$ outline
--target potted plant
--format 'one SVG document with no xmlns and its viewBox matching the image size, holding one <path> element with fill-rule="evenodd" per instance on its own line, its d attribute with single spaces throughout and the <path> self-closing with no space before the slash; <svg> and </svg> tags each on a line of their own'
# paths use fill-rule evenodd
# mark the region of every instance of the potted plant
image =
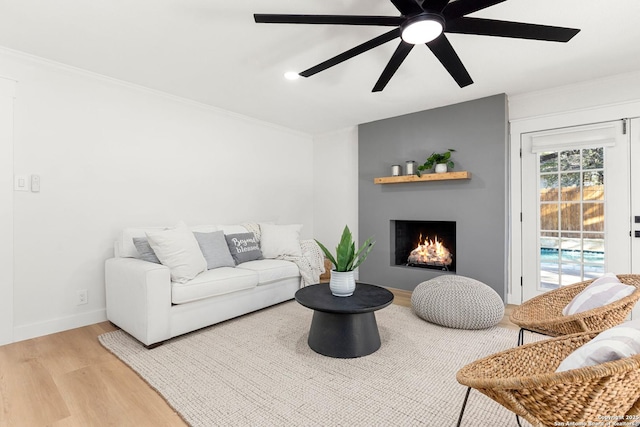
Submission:
<svg viewBox="0 0 640 427">
<path fill-rule="evenodd" d="M 447 168 L 454 169 L 454 163 L 451 159 L 451 153 L 457 151 L 454 149 L 447 149 L 449 150 L 443 153 L 433 153 L 429 156 L 424 164 L 419 166 L 418 167 L 416 172 L 417 176 L 421 176 L 421 171 L 429 170 L 435 167 L 435 173 L 442 173 L 447 172 Z"/>
<path fill-rule="evenodd" d="M 332 271 L 329 285 L 332 293 L 335 296 L 344 297 L 351 296 L 355 289 L 355 279 L 353 271 L 365 260 L 375 244 L 372 237 L 366 240 L 360 248 L 356 250 L 351 231 L 345 226 L 339 243 L 336 249 L 336 256 L 334 257 L 324 245 L 316 240 L 321 249 L 334 266 Z"/>
</svg>

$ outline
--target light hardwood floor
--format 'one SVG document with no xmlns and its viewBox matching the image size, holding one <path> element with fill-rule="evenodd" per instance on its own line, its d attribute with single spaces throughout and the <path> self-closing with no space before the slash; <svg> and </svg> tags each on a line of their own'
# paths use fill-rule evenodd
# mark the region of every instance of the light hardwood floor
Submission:
<svg viewBox="0 0 640 427">
<path fill-rule="evenodd" d="M 7 345 L 0 347 L 0 427 L 12 426 L 119 426 L 182 426 L 186 425 L 158 394 L 130 369 L 99 344 L 96 336 L 117 329 L 108 322 L 98 324 Z M 410 306 L 410 291 L 392 290 L 395 296 L 394 303 L 403 306 Z M 508 306 L 502 326 L 517 328 L 507 319 L 512 306 Z"/>
</svg>

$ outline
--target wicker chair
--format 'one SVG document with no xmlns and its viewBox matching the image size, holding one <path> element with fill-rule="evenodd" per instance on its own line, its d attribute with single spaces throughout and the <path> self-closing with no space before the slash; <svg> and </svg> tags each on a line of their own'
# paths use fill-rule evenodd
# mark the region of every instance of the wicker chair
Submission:
<svg viewBox="0 0 640 427">
<path fill-rule="evenodd" d="M 589 331 L 599 332 L 622 323 L 640 297 L 640 275 L 632 275 L 616 275 L 622 283 L 635 286 L 636 290 L 628 296 L 605 306 L 568 316 L 562 314 L 563 308 L 580 292 L 590 284 L 592 280 L 585 281 L 572 285 L 559 288 L 533 298 L 525 302 L 513 310 L 510 316 L 510 321 L 520 327 L 520 331 L 518 345 L 522 344 L 523 331 L 526 330 L 554 337 Z"/>
<path fill-rule="evenodd" d="M 537 427 L 560 425 L 598 425 L 607 425 L 607 417 L 612 426 L 615 421 L 624 422 L 629 426 L 640 424 L 640 419 L 636 417 L 640 410 L 640 355 L 598 365 L 559 373 L 554 373 L 561 361 L 574 350 L 596 336 L 595 331 L 554 338 L 513 348 L 476 361 L 462 368 L 457 374 L 457 382 L 478 390 Z M 625 415 L 635 417 L 631 419 L 612 419 Z"/>
</svg>

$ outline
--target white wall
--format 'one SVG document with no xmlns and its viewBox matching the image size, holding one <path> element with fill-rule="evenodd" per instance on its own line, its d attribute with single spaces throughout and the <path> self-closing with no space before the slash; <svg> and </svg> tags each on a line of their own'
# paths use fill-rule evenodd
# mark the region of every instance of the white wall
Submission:
<svg viewBox="0 0 640 427">
<path fill-rule="evenodd" d="M 12 342 L 13 338 L 13 144 L 12 140 L 13 124 L 13 98 L 15 94 L 15 81 L 0 78 L 0 270 L 1 274 L 0 283 L 0 345 Z"/>
<path fill-rule="evenodd" d="M 358 127 L 354 127 L 314 137 L 313 169 L 315 178 L 313 195 L 314 199 L 314 237 L 332 251 L 338 243 L 344 226 L 348 225 L 355 238 L 358 239 Z M 359 245 L 363 243 L 358 240 Z"/>
<path fill-rule="evenodd" d="M 509 95 L 509 118 L 511 122 L 515 122 L 557 115 L 564 115 L 568 112 L 584 112 L 600 110 L 604 107 L 611 106 L 621 106 L 635 102 L 640 99 L 640 72 L 634 72 L 581 82 L 565 86 L 549 88 L 544 90 L 514 95 Z"/>
<path fill-rule="evenodd" d="M 313 177 L 309 170 L 314 154 L 313 140 L 310 136 L 38 59 L 0 50 L 0 74 L 19 81 L 15 105 L 14 174 L 41 175 L 41 193 L 14 192 L 14 340 L 19 340 L 105 320 L 104 260 L 112 255 L 113 243 L 122 227 L 172 225 L 181 219 L 190 224 L 233 223 L 268 220 L 284 223 L 303 223 L 303 238 L 313 237 Z M 88 289 L 89 304 L 76 306 L 76 294 L 79 289 Z"/>
</svg>

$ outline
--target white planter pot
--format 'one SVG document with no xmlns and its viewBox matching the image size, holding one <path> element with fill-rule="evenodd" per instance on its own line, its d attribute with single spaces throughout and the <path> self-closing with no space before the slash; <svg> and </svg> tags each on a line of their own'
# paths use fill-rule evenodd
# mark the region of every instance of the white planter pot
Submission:
<svg viewBox="0 0 640 427">
<path fill-rule="evenodd" d="M 354 291 L 356 286 L 355 279 L 353 271 L 339 272 L 332 270 L 330 280 L 329 286 L 331 291 L 334 296 L 341 297 L 347 297 L 352 295 Z"/>
<path fill-rule="evenodd" d="M 441 164 L 436 164 L 435 168 L 435 172 L 438 173 L 446 173 L 447 171 L 447 164 L 443 164 L 445 163 Z"/>
</svg>

